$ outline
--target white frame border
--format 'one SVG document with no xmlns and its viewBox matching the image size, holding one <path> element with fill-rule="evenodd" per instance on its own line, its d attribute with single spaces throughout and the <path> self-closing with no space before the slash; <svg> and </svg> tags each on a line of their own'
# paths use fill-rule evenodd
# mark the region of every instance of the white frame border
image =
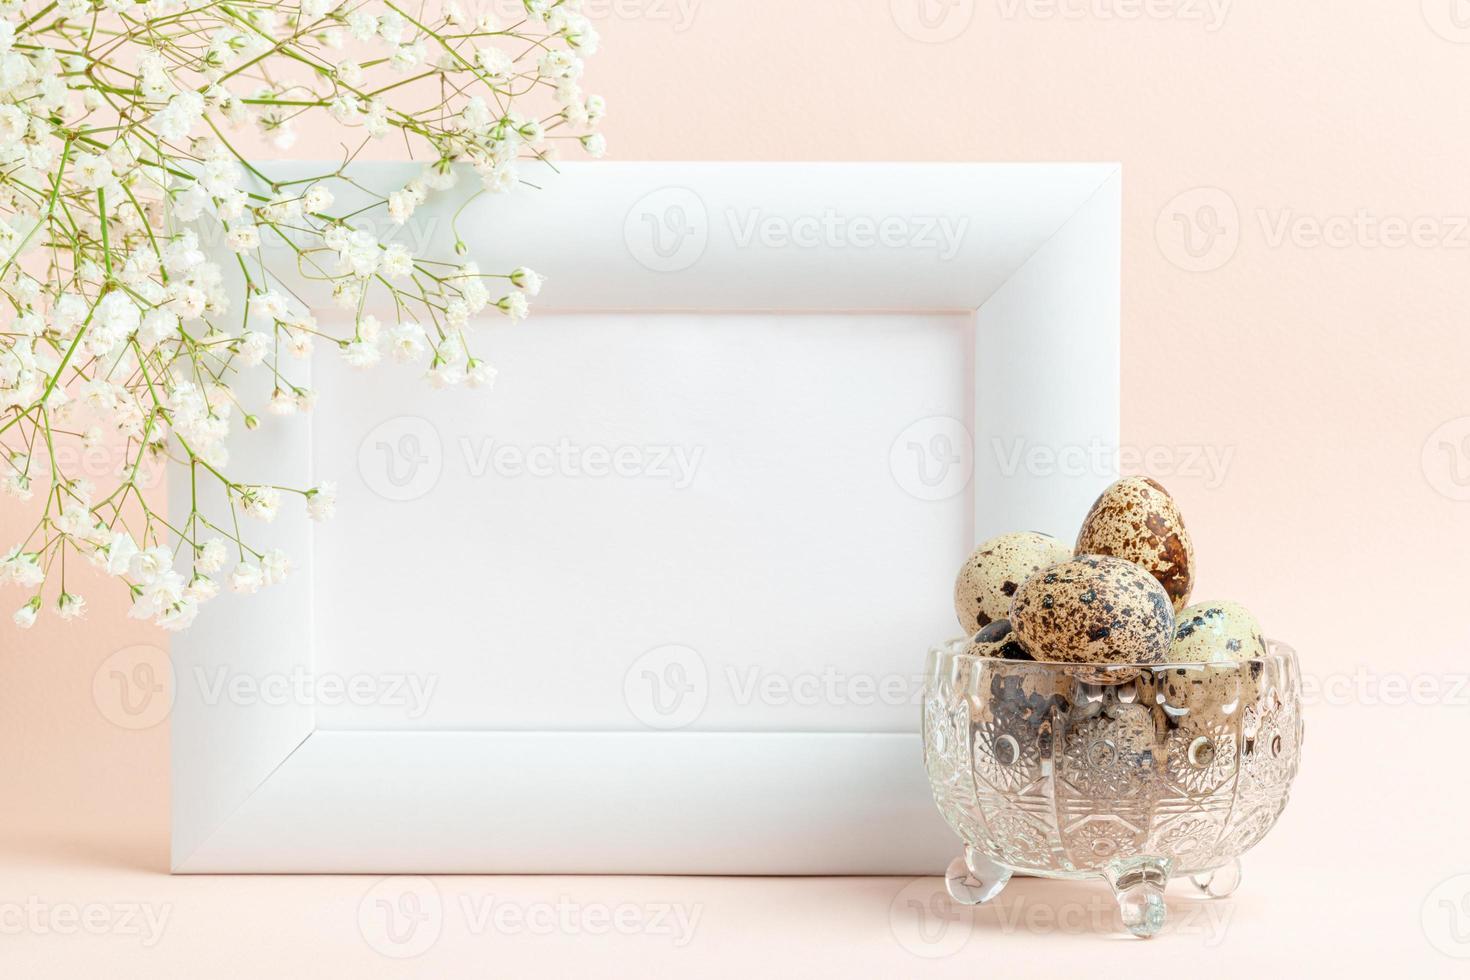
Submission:
<svg viewBox="0 0 1470 980">
<path fill-rule="evenodd" d="M 173 872 L 889 874 L 938 872 L 959 844 L 934 812 L 915 733 L 447 732 L 317 731 L 310 707 L 208 704 L 190 685 L 177 686 L 172 720 Z M 1118 446 L 1121 229 L 1121 170 L 1117 164 L 601 163 L 564 166 L 547 190 L 477 201 L 459 227 L 486 269 L 525 264 L 578 271 L 549 286 L 544 305 L 560 310 L 961 310 L 973 312 L 976 335 L 974 445 L 1024 443 L 1057 446 Z M 717 217 L 742 202 L 781 215 L 813 204 L 875 215 L 964 215 L 972 231 L 952 262 L 883 246 L 837 255 L 822 246 L 794 251 L 735 240 Z M 175 674 L 246 657 L 259 672 L 311 668 L 311 576 L 251 598 L 249 636 L 216 607 L 172 643 Z M 1002 472 L 996 452 L 975 452 L 975 540 L 1018 527 L 1068 534 L 1111 472 L 1055 475 Z M 705 240 L 692 264 L 686 254 L 639 263 L 638 227 L 671 206 L 704 208 Z M 258 459 L 311 458 L 306 426 L 249 447 Z M 271 532 L 310 564 L 311 526 L 283 518 Z M 369 164 L 367 177 L 401 185 L 413 166 Z M 311 172 L 307 164 L 275 167 L 282 176 Z"/>
</svg>

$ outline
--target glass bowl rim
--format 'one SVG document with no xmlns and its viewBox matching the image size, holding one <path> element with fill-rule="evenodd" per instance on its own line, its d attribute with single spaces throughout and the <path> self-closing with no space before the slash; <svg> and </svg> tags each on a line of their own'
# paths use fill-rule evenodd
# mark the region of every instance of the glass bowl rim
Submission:
<svg viewBox="0 0 1470 980">
<path fill-rule="evenodd" d="M 1170 669 L 1195 670 L 1213 669 L 1226 670 L 1248 668 L 1254 664 L 1263 668 L 1269 663 L 1285 662 L 1295 667 L 1298 659 L 1295 649 L 1285 642 L 1266 637 L 1267 655 L 1235 661 L 1201 662 L 1196 661 L 1180 662 L 1163 661 L 1147 663 L 1111 661 L 1107 662 L 1019 660 L 965 653 L 960 646 L 969 643 L 973 637 L 958 637 L 942 641 L 931 648 L 930 655 L 935 665 L 948 660 L 963 660 L 978 664 L 1003 665 L 1020 669 L 1035 668 L 1066 668 L 1089 671 L 1110 671 L 1166 670 Z"/>
</svg>

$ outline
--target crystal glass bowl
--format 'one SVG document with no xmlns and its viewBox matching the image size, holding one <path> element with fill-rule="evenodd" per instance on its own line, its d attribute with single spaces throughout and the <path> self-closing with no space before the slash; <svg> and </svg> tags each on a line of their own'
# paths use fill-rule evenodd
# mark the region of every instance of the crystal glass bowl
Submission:
<svg viewBox="0 0 1470 980">
<path fill-rule="evenodd" d="M 1126 927 L 1137 936 L 1153 935 L 1165 922 L 1164 886 L 1171 876 L 1188 876 L 1206 893 L 1220 898 L 1233 891 L 1240 878 L 1239 857 L 1267 833 L 1286 804 L 1301 745 L 1300 675 L 1294 651 L 1281 643 L 1269 642 L 1267 656 L 1235 664 L 1093 665 L 1002 660 L 965 654 L 966 640 L 958 638 L 930 650 L 926 671 L 922 732 L 927 772 L 939 811 L 964 843 L 964 856 L 953 861 L 945 878 L 955 901 L 974 905 L 996 896 L 1015 872 L 1054 878 L 1104 877 L 1112 887 Z"/>
</svg>

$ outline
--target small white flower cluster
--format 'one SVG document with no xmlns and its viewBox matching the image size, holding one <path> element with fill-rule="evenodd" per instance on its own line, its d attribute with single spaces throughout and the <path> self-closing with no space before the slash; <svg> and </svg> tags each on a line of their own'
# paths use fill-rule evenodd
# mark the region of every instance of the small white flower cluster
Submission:
<svg viewBox="0 0 1470 980">
<path fill-rule="evenodd" d="M 603 155 L 603 100 L 582 90 L 584 63 L 599 41 L 578 0 L 523 0 L 511 23 L 469 13 L 455 0 L 408 5 L 389 0 L 0 0 L 0 327 L 0 494 L 35 526 L 0 559 L 0 580 L 29 594 L 12 618 L 30 627 L 48 601 L 63 620 L 82 616 L 87 601 L 66 584 L 70 555 L 125 584 L 134 616 L 179 630 L 222 588 L 250 594 L 289 575 L 289 556 L 250 545 L 240 518 L 271 522 L 287 500 L 299 498 L 311 520 L 331 517 L 337 492 L 329 481 L 306 489 L 264 485 L 230 473 L 230 433 L 261 426 L 261 411 L 283 417 L 312 410 L 317 393 L 290 378 L 292 364 L 322 346 L 362 369 L 385 361 L 418 366 L 433 387 L 491 385 L 496 370 L 473 351 L 477 323 L 523 320 L 544 280 L 528 268 L 493 274 L 462 258 L 449 262 L 417 255 L 391 238 L 435 194 L 502 192 L 519 185 L 521 167 L 549 162 L 566 140 L 593 157 Z M 291 147 L 297 127 L 330 119 L 351 140 L 404 139 L 427 164 L 408 184 L 375 194 L 350 177 L 349 163 L 306 179 L 277 183 L 235 146 L 239 129 L 254 129 L 278 149 Z M 347 328 L 325 326 L 269 271 L 276 260 L 326 283 L 345 314 L 322 318 Z M 154 507 L 143 478 L 166 461 L 178 465 L 193 503 L 188 519 L 173 524 Z M 204 230 L 218 229 L 245 286 L 233 297 Z M 237 377 L 256 369 L 274 379 L 267 402 L 249 405 Z M 384 323 L 365 310 L 397 310 L 397 322 Z"/>
</svg>

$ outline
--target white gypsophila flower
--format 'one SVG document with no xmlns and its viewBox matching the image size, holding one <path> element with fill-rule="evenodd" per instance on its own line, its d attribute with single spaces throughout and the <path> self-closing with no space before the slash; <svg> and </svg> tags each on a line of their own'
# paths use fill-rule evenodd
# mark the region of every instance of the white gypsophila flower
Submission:
<svg viewBox="0 0 1470 980">
<path fill-rule="evenodd" d="M 412 214 L 416 204 L 412 195 L 401 190 L 390 193 L 388 197 L 388 210 L 389 216 L 393 223 L 401 226 Z"/>
<path fill-rule="evenodd" d="M 302 332 L 288 334 L 287 340 L 287 353 L 297 359 L 304 359 L 310 356 L 314 348 L 314 342 L 311 334 Z"/>
<path fill-rule="evenodd" d="M 159 627 L 171 631 L 178 631 L 188 628 L 198 615 L 198 602 L 190 597 L 182 595 L 177 601 L 160 611 L 156 623 Z"/>
<path fill-rule="evenodd" d="M 355 341 L 343 347 L 344 358 L 351 367 L 362 369 L 374 366 L 381 360 L 382 352 L 377 344 L 366 341 Z"/>
<path fill-rule="evenodd" d="M 236 224 L 229 229 L 226 240 L 228 245 L 233 251 L 240 252 L 254 251 L 260 246 L 259 229 L 253 224 Z"/>
<path fill-rule="evenodd" d="M 175 570 L 168 569 L 136 587 L 134 602 L 129 612 L 130 617 L 143 620 L 154 619 L 163 615 L 182 599 L 183 579 Z"/>
<path fill-rule="evenodd" d="M 544 283 L 544 277 L 529 268 L 519 267 L 510 274 L 510 282 L 528 296 L 534 297 L 539 294 Z"/>
<path fill-rule="evenodd" d="M 336 484 L 331 481 L 323 481 L 307 493 L 306 499 L 308 516 L 314 521 L 324 521 L 334 516 L 337 496 Z"/>
<path fill-rule="evenodd" d="M 44 580 L 44 572 L 40 567 L 38 554 L 22 552 L 17 546 L 0 563 L 0 584 L 9 583 L 28 588 L 41 584 Z"/>
<path fill-rule="evenodd" d="M 205 106 L 203 94 L 192 91 L 178 93 L 171 97 L 165 107 L 154 115 L 153 122 L 158 126 L 160 135 L 171 141 L 179 141 L 186 138 L 203 117 Z"/>
<path fill-rule="evenodd" d="M 104 568 L 109 575 L 118 576 L 128 574 L 133 560 L 140 552 L 131 534 L 124 531 L 114 532 L 105 552 L 105 561 Z"/>
<path fill-rule="evenodd" d="M 414 267 L 412 255 L 404 246 L 398 244 L 388 245 L 384 251 L 381 259 L 380 268 L 381 272 L 390 279 L 400 279 L 409 275 L 413 271 Z"/>
<path fill-rule="evenodd" d="M 247 486 L 240 490 L 240 502 L 243 510 L 249 516 L 267 523 L 273 521 L 278 511 L 280 502 L 280 491 L 274 487 L 264 486 Z"/>
<path fill-rule="evenodd" d="M 332 99 L 328 106 L 328 110 L 336 121 L 344 125 L 357 125 L 361 123 L 363 112 L 360 101 L 354 93 L 341 93 Z"/>
<path fill-rule="evenodd" d="M 383 328 L 380 320 L 375 315 L 367 314 L 359 318 L 357 322 L 357 335 L 360 340 L 370 343 L 377 343 L 383 335 Z"/>
<path fill-rule="evenodd" d="M 442 362 L 434 365 L 425 373 L 425 379 L 434 389 L 444 389 L 457 386 L 463 376 L 463 372 L 452 363 Z"/>
<path fill-rule="evenodd" d="M 268 410 L 273 414 L 280 416 L 294 415 L 298 407 L 294 393 L 286 389 L 275 389 L 268 404 Z"/>
<path fill-rule="evenodd" d="M 378 29 L 378 19 L 373 14 L 360 7 L 348 16 L 347 22 L 348 28 L 353 38 L 358 41 L 367 41 L 375 35 Z"/>
<path fill-rule="evenodd" d="M 65 621 L 81 617 L 87 601 L 61 583 L 69 550 L 130 591 L 131 615 L 170 630 L 187 627 L 224 582 L 249 592 L 286 576 L 291 556 L 261 549 L 234 515 L 273 519 L 284 491 L 302 494 L 308 516 L 319 521 L 336 509 L 336 488 L 327 480 L 306 491 L 245 484 L 229 472 L 232 438 L 250 439 L 264 416 L 310 411 L 317 400 L 305 363 L 319 336 L 357 367 L 389 360 L 419 364 L 430 387 L 489 387 L 496 376 L 469 329 L 489 307 L 518 322 L 544 283 L 532 269 L 482 270 L 473 262 L 454 270 L 373 233 L 379 219 L 410 227 L 432 193 L 461 192 L 448 214 L 481 190 L 504 193 L 521 185 L 520 166 L 545 166 L 568 138 L 594 156 L 603 154 L 603 100 L 583 93 L 584 60 L 600 41 L 579 0 L 520 0 L 508 22 L 449 0 L 409 12 L 390 4 L 295 0 L 286 5 L 200 6 L 181 0 L 55 0 L 40 18 L 11 2 L 0 31 L 0 292 L 10 317 L 0 335 L 0 417 L 11 419 L 0 454 L 0 495 L 36 501 L 39 533 L 0 558 L 0 582 L 33 591 L 13 619 L 27 627 L 47 601 Z M 343 163 L 306 174 L 273 173 L 274 161 L 241 156 L 240 128 L 263 144 L 284 150 L 302 130 L 345 141 Z M 352 171 L 367 139 L 403 138 L 419 172 L 400 187 L 375 189 Z M 161 515 L 143 490 L 167 460 L 187 469 L 192 506 L 182 518 Z M 292 309 L 301 277 L 315 281 L 349 316 L 316 319 Z M 513 290 L 496 300 L 487 284 L 507 279 Z M 81 473 L 110 481 L 96 493 Z M 231 551 L 242 557 L 233 574 L 224 572 Z M 394 311 L 386 326 L 365 311 Z"/>
<path fill-rule="evenodd" d="M 507 53 L 497 48 L 489 47 L 478 48 L 475 54 L 476 63 L 482 72 L 493 82 L 501 82 L 508 81 L 514 69 L 513 61 Z"/>
<path fill-rule="evenodd" d="M 334 202 L 334 197 L 328 186 L 318 183 L 310 186 L 303 196 L 303 208 L 309 212 L 321 212 L 331 207 Z"/>
<path fill-rule="evenodd" d="M 391 68 L 400 73 L 407 73 L 423 63 L 427 55 L 427 50 L 422 42 L 402 45 L 396 48 L 390 60 Z"/>
<path fill-rule="evenodd" d="M 260 566 L 253 563 L 240 562 L 232 572 L 229 579 L 229 586 L 233 592 L 244 594 L 252 594 L 258 591 L 264 583 L 264 576 Z"/>
<path fill-rule="evenodd" d="M 287 578 L 292 568 L 291 562 L 288 555 L 280 549 L 271 549 L 262 556 L 260 566 L 263 584 L 267 586 L 278 584 Z"/>
<path fill-rule="evenodd" d="M 29 129 L 29 117 L 17 105 L 0 106 L 0 151 L 7 157 L 13 156 L 19 149 L 16 144 L 26 135 Z"/>
<path fill-rule="evenodd" d="M 400 363 L 413 363 L 422 357 L 426 349 L 426 336 L 422 325 L 411 322 L 397 324 L 389 333 L 389 348 L 393 359 Z"/>
<path fill-rule="evenodd" d="M 85 611 L 86 602 L 83 597 L 63 591 L 58 601 L 58 614 L 62 620 L 71 620 L 81 617 Z"/>
<path fill-rule="evenodd" d="M 88 190 L 94 191 L 104 188 L 113 182 L 115 178 L 110 164 L 104 156 L 88 152 L 82 152 L 75 155 L 72 164 L 74 178 L 80 186 Z"/>
<path fill-rule="evenodd" d="M 484 189 L 493 193 L 504 193 L 513 189 L 518 179 L 516 168 L 512 165 L 507 163 L 496 165 L 481 172 L 481 182 Z"/>
<path fill-rule="evenodd" d="M 172 553 L 164 546 L 155 546 L 142 550 L 135 550 L 129 559 L 128 576 L 140 582 L 151 582 L 172 568 Z"/>
<path fill-rule="evenodd" d="M 563 79 L 580 77 L 582 71 L 581 62 L 577 56 L 565 50 L 554 49 L 546 51 L 539 59 L 537 69 L 540 76 L 547 79 Z"/>
<path fill-rule="evenodd" d="M 150 347 L 176 335 L 179 329 L 180 321 L 178 314 L 172 310 L 160 307 L 153 307 L 143 314 L 141 324 L 141 340 Z"/>
<path fill-rule="evenodd" d="M 248 366 L 254 366 L 262 363 L 271 346 L 271 338 L 267 334 L 257 331 L 248 331 L 240 340 L 237 351 L 237 355 L 241 364 Z"/>
<path fill-rule="evenodd" d="M 518 292 L 501 298 L 496 305 L 498 309 L 514 322 L 524 319 L 529 314 L 529 306 L 523 294 Z"/>
<path fill-rule="evenodd" d="M 467 364 L 465 376 L 466 384 L 472 388 L 489 387 L 493 385 L 498 373 L 496 369 L 486 361 L 471 359 Z"/>
<path fill-rule="evenodd" d="M 407 21 L 395 10 L 389 8 L 379 15 L 377 27 L 377 35 L 391 46 L 401 44 L 407 27 Z"/>
<path fill-rule="evenodd" d="M 222 569 L 228 553 L 226 545 L 223 539 L 217 537 L 206 540 L 200 547 L 194 565 L 196 571 L 207 575 L 216 573 Z"/>
<path fill-rule="evenodd" d="M 204 575 L 196 575 L 186 586 L 184 592 L 184 599 L 199 604 L 207 601 L 219 595 L 220 587 L 216 581 Z"/>
</svg>

